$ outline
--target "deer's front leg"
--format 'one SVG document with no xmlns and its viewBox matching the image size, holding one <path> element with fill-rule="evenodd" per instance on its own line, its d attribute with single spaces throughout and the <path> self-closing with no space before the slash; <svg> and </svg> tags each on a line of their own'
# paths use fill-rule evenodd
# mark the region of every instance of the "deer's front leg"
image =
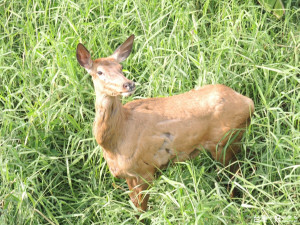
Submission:
<svg viewBox="0 0 300 225">
<path fill-rule="evenodd" d="M 138 209 L 142 211 L 146 211 L 147 207 L 148 200 L 149 198 L 149 194 L 140 193 L 145 190 L 150 186 L 147 183 L 139 178 L 126 178 L 127 183 L 130 191 L 131 191 L 130 196 L 131 200 Z"/>
</svg>

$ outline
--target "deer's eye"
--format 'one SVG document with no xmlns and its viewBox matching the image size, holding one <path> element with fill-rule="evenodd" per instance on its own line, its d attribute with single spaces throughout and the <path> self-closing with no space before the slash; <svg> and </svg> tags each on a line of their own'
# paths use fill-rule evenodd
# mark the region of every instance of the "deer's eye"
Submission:
<svg viewBox="0 0 300 225">
<path fill-rule="evenodd" d="M 104 73 L 102 71 L 98 71 L 97 73 L 98 75 L 102 75 Z"/>
</svg>

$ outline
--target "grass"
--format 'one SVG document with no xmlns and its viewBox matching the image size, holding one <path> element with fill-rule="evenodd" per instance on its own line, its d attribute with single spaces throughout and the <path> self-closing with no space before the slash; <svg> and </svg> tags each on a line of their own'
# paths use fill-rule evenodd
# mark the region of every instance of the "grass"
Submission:
<svg viewBox="0 0 300 225">
<path fill-rule="evenodd" d="M 225 169 L 204 153 L 195 160 L 177 164 L 163 171 L 150 190 L 149 210 L 140 216 L 149 224 L 289 224 L 300 223 L 300 82 L 299 47 L 300 41 L 299 10 L 297 1 L 286 0 L 286 15 L 279 21 L 272 14 L 266 13 L 256 1 L 219 1 L 215 0 L 185 1 L 180 0 L 168 1 L 153 0 L 97 1 L 0 0 L 0 203 L 0 224 L 132 224 L 141 223 L 135 217 L 138 213 L 129 200 L 127 186 L 123 180 L 113 179 L 92 134 L 92 125 L 94 117 L 94 91 L 90 77 L 77 63 L 75 53 L 77 43 L 82 42 L 90 49 L 94 58 L 108 55 L 131 34 L 137 35 L 132 54 L 123 65 L 126 76 L 136 82 L 137 90 L 134 96 L 122 100 L 125 102 L 140 98 L 175 95 L 206 84 L 222 83 L 253 99 L 257 108 L 242 144 L 242 151 L 238 158 L 242 168 L 232 183 L 243 193 L 232 201 L 224 184 L 228 182 Z"/>
</svg>

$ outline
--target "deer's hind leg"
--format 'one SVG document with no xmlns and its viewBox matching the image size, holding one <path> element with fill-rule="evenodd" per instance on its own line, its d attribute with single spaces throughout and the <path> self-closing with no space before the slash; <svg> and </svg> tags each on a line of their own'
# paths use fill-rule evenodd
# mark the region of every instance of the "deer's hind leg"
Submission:
<svg viewBox="0 0 300 225">
<path fill-rule="evenodd" d="M 226 189 L 231 190 L 230 198 L 236 196 L 238 192 L 236 188 L 232 189 L 230 184 L 234 177 L 240 169 L 240 165 L 236 162 L 237 160 L 236 156 L 240 151 L 241 144 L 240 143 L 243 133 L 243 131 L 237 131 L 239 132 L 234 132 L 232 136 L 231 134 L 232 139 L 229 138 L 218 143 L 213 150 L 210 151 L 213 158 L 217 161 L 223 164 L 223 166 L 228 167 L 229 172 L 230 174 L 229 176 L 231 181 L 229 183 Z"/>
<path fill-rule="evenodd" d="M 127 183 L 130 191 L 131 191 L 129 195 L 131 200 L 136 207 L 137 208 L 142 211 L 146 211 L 147 207 L 148 200 L 149 198 L 149 194 L 142 193 L 142 191 L 147 190 L 147 188 L 150 186 L 146 182 L 139 178 L 133 177 L 129 177 L 131 178 L 126 178 Z"/>
<path fill-rule="evenodd" d="M 237 160 L 236 156 L 240 151 L 241 144 L 240 141 L 243 135 L 244 131 L 243 129 L 238 129 L 231 131 L 227 132 L 227 133 L 224 138 L 218 142 L 213 146 L 211 146 L 210 151 L 212 155 L 213 158 L 217 161 L 223 164 L 226 168 L 231 162 L 232 164 L 229 169 L 232 173 L 236 172 L 238 168 L 234 168 L 237 166 L 233 166 L 237 163 L 233 163 Z"/>
</svg>

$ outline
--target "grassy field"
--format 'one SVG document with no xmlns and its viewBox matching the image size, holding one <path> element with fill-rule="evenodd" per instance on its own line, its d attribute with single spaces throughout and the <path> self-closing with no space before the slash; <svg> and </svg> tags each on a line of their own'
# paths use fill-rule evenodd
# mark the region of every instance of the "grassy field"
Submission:
<svg viewBox="0 0 300 225">
<path fill-rule="evenodd" d="M 75 53 L 77 44 L 81 42 L 90 49 L 93 58 L 107 56 L 132 33 L 136 38 L 131 56 L 123 63 L 125 75 L 136 82 L 137 90 L 133 96 L 122 100 L 125 103 L 134 99 L 178 94 L 202 85 L 222 83 L 253 99 L 257 110 L 243 140 L 242 151 L 238 158 L 242 169 L 235 177 L 233 184 L 242 194 L 231 200 L 225 185 L 228 181 L 226 169 L 214 162 L 208 154 L 203 153 L 195 160 L 176 164 L 163 172 L 150 189 L 149 210 L 140 216 L 149 224 L 295 224 L 300 222 L 300 52 L 300 13 L 298 0 L 286 0 L 286 15 L 279 21 L 272 14 L 266 13 L 256 1 L 178 0 L 171 1 L 157 0 L 92 1 L 0 0 L 0 224 L 132 224 L 141 223 L 135 217 L 138 213 L 129 200 L 127 186 L 124 180 L 115 179 L 109 172 L 100 148 L 93 139 L 92 126 L 94 118 L 94 92 L 91 78 L 77 63 Z"/>
</svg>

